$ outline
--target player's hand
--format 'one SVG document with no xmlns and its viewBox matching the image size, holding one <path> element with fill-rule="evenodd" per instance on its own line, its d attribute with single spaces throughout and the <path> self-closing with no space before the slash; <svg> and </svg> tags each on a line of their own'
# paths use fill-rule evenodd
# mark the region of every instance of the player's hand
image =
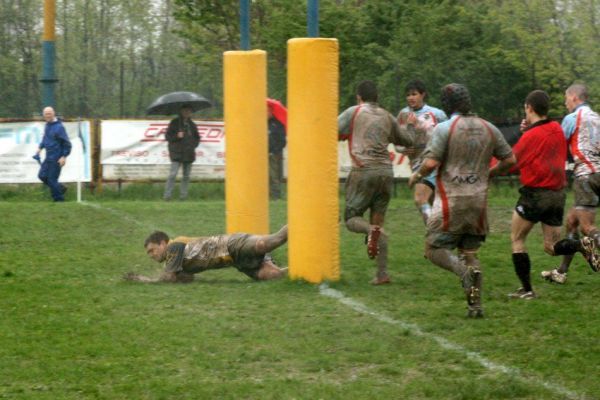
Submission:
<svg viewBox="0 0 600 400">
<path fill-rule="evenodd" d="M 133 272 L 126 272 L 128 273 L 124 274 L 122 278 L 127 281 L 136 281 L 139 279 L 139 275 Z"/>
<path fill-rule="evenodd" d="M 524 118 L 521 122 L 520 127 L 520 132 L 522 133 L 527 129 L 528 125 L 526 120 Z"/>
<path fill-rule="evenodd" d="M 177 133 L 177 137 L 181 139 L 182 138 L 184 137 L 184 132 L 181 131 Z"/>
<path fill-rule="evenodd" d="M 64 156 L 60 158 L 59 157 L 58 164 L 62 167 L 64 166 L 66 162 L 66 158 Z"/>
<path fill-rule="evenodd" d="M 407 125 L 417 125 L 418 119 L 417 121 L 417 117 L 415 113 L 412 112 L 408 114 L 407 119 Z"/>
<path fill-rule="evenodd" d="M 417 182 L 422 178 L 422 175 L 417 171 L 411 175 L 408 181 L 408 187 L 412 189 Z"/>
</svg>

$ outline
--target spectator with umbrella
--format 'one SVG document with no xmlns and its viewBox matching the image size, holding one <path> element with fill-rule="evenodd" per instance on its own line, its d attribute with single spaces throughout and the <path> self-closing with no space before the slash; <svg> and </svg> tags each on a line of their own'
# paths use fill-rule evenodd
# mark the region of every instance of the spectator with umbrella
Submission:
<svg viewBox="0 0 600 400">
<path fill-rule="evenodd" d="M 197 128 L 191 117 L 192 113 L 211 106 L 210 102 L 201 96 L 191 92 L 173 92 L 160 97 L 147 109 L 147 114 L 157 114 L 161 115 L 180 114 L 169 122 L 166 135 L 171 166 L 163 198 L 167 201 L 171 199 L 178 171 L 182 166 L 183 174 L 180 190 L 180 199 L 184 201 L 187 197 L 192 164 L 197 156 L 195 150 L 201 141 Z"/>
</svg>

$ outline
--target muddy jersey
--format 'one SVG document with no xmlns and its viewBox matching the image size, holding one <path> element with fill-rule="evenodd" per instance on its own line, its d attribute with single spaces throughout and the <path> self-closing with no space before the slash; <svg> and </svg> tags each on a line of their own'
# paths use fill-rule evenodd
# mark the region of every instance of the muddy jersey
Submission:
<svg viewBox="0 0 600 400">
<path fill-rule="evenodd" d="M 421 166 L 423 159 L 422 154 L 430 140 L 431 136 L 436 125 L 448 119 L 444 111 L 426 104 L 418 110 L 413 110 L 408 107 L 403 108 L 399 113 L 397 119 L 402 130 L 408 130 L 407 119 L 409 114 L 414 113 L 417 118 L 417 122 L 414 128 L 414 142 L 413 147 L 417 153 L 410 159 L 410 164 L 412 171 L 416 171 Z"/>
<path fill-rule="evenodd" d="M 392 162 L 388 148 L 389 143 L 404 146 L 412 146 L 414 134 L 410 132 L 402 132 L 395 118 L 388 112 L 374 103 L 364 103 L 349 108 L 338 116 L 338 128 L 341 139 L 348 139 L 353 168 L 392 168 Z"/>
<path fill-rule="evenodd" d="M 435 232 L 446 232 L 458 234 L 487 235 L 488 229 L 486 210 L 490 160 L 492 156 L 502 160 L 511 156 L 512 150 L 499 130 L 489 122 L 472 115 L 466 116 L 454 114 L 450 120 L 437 125 L 432 138 L 424 153 L 424 157 L 436 160 L 441 163 L 438 169 L 435 198 L 431 216 L 428 221 L 428 230 Z"/>
<path fill-rule="evenodd" d="M 574 160 L 575 165 L 574 169 L 574 173 L 576 177 L 600 172 L 600 117 L 596 112 L 592 111 L 588 104 L 584 103 L 575 108 L 575 110 L 564 118 L 561 125 L 569 145 L 569 149 Z"/>
<path fill-rule="evenodd" d="M 178 272 L 197 273 L 203 271 L 213 269 L 225 268 L 233 265 L 233 260 L 228 250 L 227 245 L 230 235 L 217 235 L 219 236 L 199 237 L 192 238 L 186 237 L 178 237 L 170 241 L 167 248 L 167 254 L 165 262 L 165 272 Z"/>
</svg>

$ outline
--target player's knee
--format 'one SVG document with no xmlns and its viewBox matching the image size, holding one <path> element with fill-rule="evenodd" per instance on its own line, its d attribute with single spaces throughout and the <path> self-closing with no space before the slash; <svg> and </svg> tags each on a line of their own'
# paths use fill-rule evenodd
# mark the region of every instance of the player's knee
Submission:
<svg viewBox="0 0 600 400">
<path fill-rule="evenodd" d="M 555 255 L 554 250 L 554 242 L 544 242 L 544 252 L 549 255 L 553 256 Z"/>
<path fill-rule="evenodd" d="M 258 254 L 265 253 L 267 252 L 267 248 L 265 240 L 261 238 L 257 240 L 255 245 L 255 249 Z"/>
</svg>

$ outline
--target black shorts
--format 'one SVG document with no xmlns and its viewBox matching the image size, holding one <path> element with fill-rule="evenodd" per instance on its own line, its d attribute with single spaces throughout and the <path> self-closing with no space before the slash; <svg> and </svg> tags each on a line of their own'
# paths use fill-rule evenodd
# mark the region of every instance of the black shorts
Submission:
<svg viewBox="0 0 600 400">
<path fill-rule="evenodd" d="M 519 189 L 521 195 L 516 205 L 515 210 L 521 217 L 528 221 L 535 223 L 540 222 L 549 226 L 561 226 L 563 221 L 565 203 L 566 199 L 566 194 L 564 190 L 554 190 L 539 188 L 533 188 L 524 186 Z"/>
</svg>

